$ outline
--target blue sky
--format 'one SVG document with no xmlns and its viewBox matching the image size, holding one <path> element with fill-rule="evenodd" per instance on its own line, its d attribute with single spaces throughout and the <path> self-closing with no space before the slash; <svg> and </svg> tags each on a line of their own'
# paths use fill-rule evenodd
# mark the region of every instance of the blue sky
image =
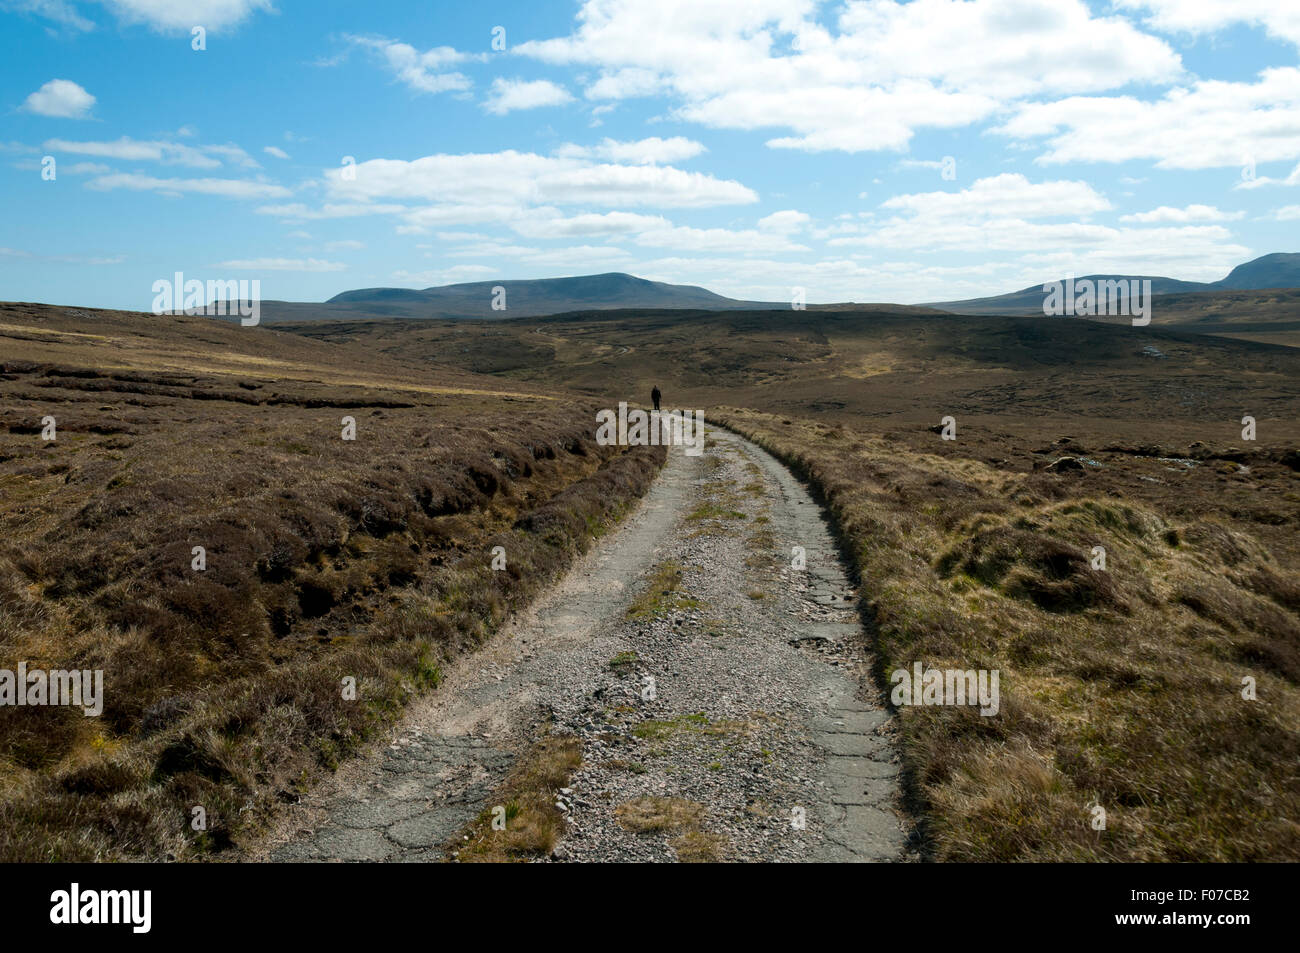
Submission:
<svg viewBox="0 0 1300 953">
<path fill-rule="evenodd" d="M 589 0 L 583 3 L 349 3 L 321 0 L 0 0 L 0 299 L 149 310 L 158 278 L 260 279 L 264 299 L 322 300 L 344 289 L 626 271 L 656 280 L 700 284 L 732 296 L 786 301 L 799 286 L 810 301 L 929 301 L 998 293 L 1068 274 L 1119 271 L 1210 281 L 1258 254 L 1300 250 L 1300 4 L 1275 0 L 932 0 L 817 3 L 812 0 Z"/>
</svg>

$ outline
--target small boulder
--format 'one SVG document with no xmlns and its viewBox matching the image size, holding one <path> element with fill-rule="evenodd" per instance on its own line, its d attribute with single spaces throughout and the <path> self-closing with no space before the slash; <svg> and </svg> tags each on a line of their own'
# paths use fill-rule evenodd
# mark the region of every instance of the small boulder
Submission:
<svg viewBox="0 0 1300 953">
<path fill-rule="evenodd" d="M 1045 469 L 1049 472 L 1059 473 L 1069 471 L 1084 471 L 1084 466 L 1077 458 L 1070 456 L 1065 456 L 1059 458 L 1048 465 Z"/>
</svg>

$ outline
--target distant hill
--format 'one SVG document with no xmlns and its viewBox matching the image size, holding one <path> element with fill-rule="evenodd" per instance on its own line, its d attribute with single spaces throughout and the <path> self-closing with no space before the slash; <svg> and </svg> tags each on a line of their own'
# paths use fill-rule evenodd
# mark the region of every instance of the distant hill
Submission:
<svg viewBox="0 0 1300 953">
<path fill-rule="evenodd" d="M 505 319 L 620 310 L 698 312 L 749 310 L 791 310 L 791 301 L 768 302 L 733 299 L 696 286 L 651 281 L 622 272 L 531 280 L 496 280 L 455 284 L 422 289 L 374 288 L 345 291 L 322 303 L 263 301 L 262 322 L 276 324 L 322 321 L 353 321 L 377 318 L 406 319 Z M 830 304 L 808 304 L 809 309 L 821 310 L 935 314 L 933 308 L 879 303 L 842 302 Z M 506 310 L 493 310 L 492 305 L 497 287 L 504 289 Z"/>
<path fill-rule="evenodd" d="M 1080 276 L 1076 281 L 1150 280 L 1152 295 L 1177 294 L 1234 290 L 1261 290 L 1300 287 L 1300 253 L 1272 253 L 1235 267 L 1223 280 L 1209 283 L 1195 282 L 1155 276 L 1109 274 Z M 1041 283 L 1018 291 L 990 297 L 931 303 L 930 307 L 960 314 L 1041 314 L 1045 294 Z"/>
<path fill-rule="evenodd" d="M 1227 277 L 1211 286 L 1212 290 L 1256 290 L 1286 288 L 1300 288 L 1300 253 L 1272 253 L 1235 267 Z"/>
<path fill-rule="evenodd" d="M 772 310 L 791 307 L 788 302 L 760 302 L 731 299 L 701 287 L 652 281 L 623 273 L 609 273 L 593 275 L 529 280 L 497 280 L 455 284 L 422 289 L 372 288 L 341 292 L 320 306 L 292 305 L 294 313 L 306 308 L 316 309 L 325 318 L 355 317 L 359 314 L 409 318 L 509 318 L 542 316 L 565 312 L 616 309 Z M 301 320 L 310 317 L 304 313 L 282 314 L 279 308 L 273 310 L 272 320 Z M 496 288 L 504 289 L 505 310 L 493 310 Z"/>
<path fill-rule="evenodd" d="M 620 310 L 686 312 L 791 310 L 790 301 L 768 302 L 732 299 L 702 287 L 651 281 L 622 272 L 530 280 L 493 280 L 416 289 L 385 287 L 344 291 L 323 303 L 263 301 L 262 322 L 270 324 L 379 319 L 507 319 Z M 1275 253 L 1237 266 L 1221 281 L 1206 283 L 1151 276 L 1110 274 L 1083 276 L 1094 281 L 1151 280 L 1153 295 L 1193 296 L 1180 302 L 1179 310 L 1188 314 L 1215 309 L 1201 306 L 1193 299 L 1199 294 L 1300 288 L 1300 253 Z M 1040 283 L 1005 295 L 921 305 L 843 303 L 807 305 L 810 310 L 932 314 L 944 312 L 975 315 L 1041 315 L 1044 293 Z M 1289 301 L 1251 308 L 1256 322 L 1273 322 L 1289 317 Z M 506 310 L 493 310 L 495 288 L 504 288 Z M 1273 331 L 1262 327 L 1247 332 L 1261 331 L 1268 337 Z"/>
</svg>

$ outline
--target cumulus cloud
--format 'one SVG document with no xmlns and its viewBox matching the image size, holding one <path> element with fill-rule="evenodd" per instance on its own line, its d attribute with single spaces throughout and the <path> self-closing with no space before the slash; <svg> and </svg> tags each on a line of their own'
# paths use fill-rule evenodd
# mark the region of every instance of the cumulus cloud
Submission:
<svg viewBox="0 0 1300 953">
<path fill-rule="evenodd" d="M 1255 81 L 1200 80 L 1188 87 L 1176 87 L 1153 102 L 1132 97 L 1074 97 L 1050 102 L 1021 105 L 996 131 L 1019 141 L 1046 140 L 1046 151 L 1037 158 L 1040 163 L 1091 162 L 1121 162 L 1139 159 L 1153 160 L 1160 169 L 1204 169 L 1300 158 L 1300 67 L 1281 67 L 1262 70 Z"/>
<path fill-rule="evenodd" d="M 1085 182 L 1064 180 L 1033 183 L 1021 174 L 1008 173 L 976 180 L 969 188 L 957 191 L 940 191 L 899 195 L 882 202 L 884 208 L 910 211 L 934 219 L 973 221 L 993 217 L 1013 217 L 1036 218 L 1060 216 L 1086 216 L 1111 209 L 1111 203 Z"/>
<path fill-rule="evenodd" d="M 1117 6 L 1148 12 L 1145 23 L 1155 29 L 1170 33 L 1185 32 L 1198 35 L 1216 32 L 1233 25 L 1242 24 L 1261 28 L 1270 35 L 1300 46 L 1300 6 L 1276 0 L 1117 0 Z"/>
<path fill-rule="evenodd" d="M 97 99 L 74 81 L 53 78 L 27 97 L 22 107 L 25 111 L 44 116 L 58 118 L 83 119 L 90 118 L 90 112 Z"/>
<path fill-rule="evenodd" d="M 496 153 L 432 155 L 413 160 L 375 159 L 358 164 L 350 178 L 339 168 L 325 172 L 326 187 L 333 202 L 372 202 L 386 199 L 443 203 L 453 207 L 513 209 L 550 205 L 700 207 L 757 202 L 757 194 L 738 182 L 666 166 L 603 163 L 507 150 Z M 443 224 L 465 224 L 468 220 L 447 221 Z"/>
<path fill-rule="evenodd" d="M 129 23 L 142 23 L 160 32 L 190 32 L 193 27 L 200 26 L 209 32 L 220 31 L 236 26 L 256 11 L 272 11 L 271 0 L 99 0 L 122 20 Z"/>
<path fill-rule="evenodd" d="M 799 231 L 807 227 L 811 221 L 811 217 L 805 213 L 794 210 L 782 210 L 759 219 L 757 226 L 762 230 L 787 234 Z"/>
<path fill-rule="evenodd" d="M 702 143 L 684 137 L 676 136 L 668 138 L 653 137 L 632 141 L 619 141 L 606 138 L 596 145 L 588 146 L 565 144 L 556 150 L 556 155 L 567 157 L 604 159 L 616 162 L 645 163 L 669 163 L 692 158 L 706 151 Z"/>
<path fill-rule="evenodd" d="M 257 213 L 294 221 L 326 220 L 398 213 L 406 210 L 406 206 L 395 204 L 382 204 L 363 202 L 353 203 L 327 203 L 317 208 L 313 208 L 303 203 L 294 203 L 262 206 L 256 209 Z"/>
<path fill-rule="evenodd" d="M 953 128 L 987 118 L 1010 101 L 1034 95 L 1104 91 L 1131 83 L 1166 82 L 1182 74 L 1181 60 L 1164 41 L 1144 33 L 1123 18 L 1095 16 L 1083 0 L 1020 0 L 1011 7 L 1003 0 L 936 0 L 849 2 L 838 10 L 833 30 L 821 23 L 811 0 L 754 0 L 741 4 L 670 0 L 648 4 L 625 0 L 585 0 L 571 35 L 521 44 L 514 51 L 549 63 L 591 66 L 600 72 L 583 90 L 589 99 L 606 101 L 662 93 L 678 100 L 677 117 L 721 128 L 789 130 L 767 142 L 777 148 L 854 151 L 904 148 L 918 128 Z"/>
<path fill-rule="evenodd" d="M 416 92 L 433 93 L 468 90 L 473 84 L 465 75 L 447 67 L 473 59 L 470 55 L 445 46 L 437 47 L 421 52 L 408 44 L 381 37 L 348 35 L 346 39 L 351 44 L 370 51 L 380 58 L 397 80 Z"/>
<path fill-rule="evenodd" d="M 1206 206 L 1156 210 L 1134 224 L 1166 222 L 1175 227 L 1117 227 L 1087 220 L 1093 215 L 1112 209 L 1109 201 L 1085 182 L 1064 180 L 1034 183 L 1015 173 L 978 180 L 965 190 L 898 195 L 884 202 L 881 207 L 899 213 L 888 219 L 843 225 L 826 242 L 828 247 L 972 253 L 984 256 L 999 252 L 1015 253 L 1020 263 L 1040 265 L 1041 274 L 1107 272 L 1166 274 L 1172 272 L 1187 278 L 1215 278 L 1248 255 L 1249 249 L 1235 241 L 1230 231 L 1221 225 L 1186 224 L 1211 220 Z M 1231 213 L 1218 213 L 1225 221 Z"/>
<path fill-rule="evenodd" d="M 1242 211 L 1231 212 L 1223 211 L 1215 207 L 1199 204 L 1193 204 L 1182 208 L 1163 206 L 1144 212 L 1129 214 L 1120 217 L 1120 222 L 1151 223 L 1181 223 L 1227 221 L 1242 219 L 1246 213 Z"/>
<path fill-rule="evenodd" d="M 483 107 L 491 113 L 503 115 L 511 111 L 561 105 L 572 101 L 574 97 L 563 87 L 548 80 L 528 81 L 498 77 L 492 85 L 490 94 Z"/>
<path fill-rule="evenodd" d="M 641 246 L 669 248 L 684 252 L 706 252 L 754 254 L 807 251 L 808 247 L 794 242 L 785 234 L 751 229 L 699 228 L 684 226 L 668 226 L 647 230 L 635 236 L 634 241 Z"/>
<path fill-rule="evenodd" d="M 560 216 L 552 210 L 543 209 L 512 222 L 511 226 L 515 232 L 529 238 L 548 238 L 626 235 L 669 226 L 668 220 L 662 217 L 617 211 L 602 213 L 586 213 L 568 217 Z"/>
<path fill-rule="evenodd" d="M 1285 179 L 1281 179 L 1254 174 L 1242 176 L 1239 182 L 1235 185 L 1233 189 L 1252 189 L 1271 185 L 1292 186 L 1300 185 L 1300 164 L 1298 164 Z M 1242 167 L 1252 173 L 1256 172 L 1252 165 Z"/>
</svg>

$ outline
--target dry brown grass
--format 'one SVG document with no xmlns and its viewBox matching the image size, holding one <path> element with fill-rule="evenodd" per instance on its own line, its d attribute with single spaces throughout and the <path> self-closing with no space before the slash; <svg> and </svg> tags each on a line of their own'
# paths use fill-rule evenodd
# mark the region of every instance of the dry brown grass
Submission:
<svg viewBox="0 0 1300 953">
<path fill-rule="evenodd" d="M 622 828 L 640 834 L 677 833 L 669 843 L 681 863 L 719 863 L 725 858 L 727 843 L 726 837 L 702 828 L 707 814 L 704 805 L 684 798 L 667 796 L 643 796 L 621 803 L 615 810 L 615 815 Z"/>
<path fill-rule="evenodd" d="M 1300 533 L 1300 476 L 1277 450 L 1243 452 L 1200 445 L 1180 451 L 1118 447 L 1107 451 L 1019 444 L 1014 438 L 968 431 L 954 446 L 923 432 L 885 436 L 793 418 L 730 409 L 714 416 L 786 459 L 825 498 L 862 580 L 884 688 L 892 671 L 921 661 L 928 667 L 1000 670 L 1001 713 L 986 719 L 970 708 L 906 707 L 900 710 L 909 791 L 936 860 L 1064 860 L 1203 861 L 1296 860 L 1300 855 L 1300 806 L 1293 768 L 1300 762 Z M 1041 465 L 1070 451 L 1101 463 L 1076 472 L 1051 473 Z M 1201 458 L 1173 484 L 1162 458 Z M 1250 469 L 1220 472 L 1212 464 L 1239 453 Z M 1106 548 L 1106 571 L 1091 569 L 1093 546 Z M 1106 830 L 1093 830 L 1091 805 L 1106 809 Z M 1242 699 L 1244 676 L 1256 679 L 1258 700 Z"/>
<path fill-rule="evenodd" d="M 581 740 L 574 736 L 557 736 L 543 739 L 521 758 L 493 799 L 493 805 L 505 808 L 505 830 L 493 829 L 493 808 L 486 809 L 469 829 L 467 845 L 460 836 L 453 842 L 459 862 L 520 862 L 548 855 L 566 828 L 563 814 L 555 805 L 557 795 L 583 761 Z"/>
<path fill-rule="evenodd" d="M 620 804 L 614 811 L 621 826 L 628 830 L 640 833 L 659 831 L 673 831 L 696 827 L 704 815 L 704 807 L 699 803 L 682 798 L 658 796 L 642 796 Z"/>
<path fill-rule="evenodd" d="M 28 305 L 0 308 L 0 324 L 58 329 L 58 364 L 45 361 L 50 335 L 11 336 L 0 376 L 0 667 L 103 669 L 105 709 L 97 720 L 65 708 L 0 708 L 0 859 L 84 860 L 205 856 L 258 829 L 281 800 L 294 800 L 319 772 L 331 769 L 400 711 L 406 700 L 436 684 L 446 658 L 476 646 L 561 570 L 652 481 L 664 454 L 596 447 L 592 438 L 593 407 L 566 399 L 535 400 L 459 372 L 412 368 L 259 329 L 254 334 L 201 319 L 111 314 L 90 319 Z M 146 363 L 238 364 L 230 354 L 284 361 L 309 368 L 292 381 L 198 371 L 107 370 L 138 352 Z M 205 807 L 210 829 L 197 835 L 187 823 L 192 805 Z M 40 440 L 40 419 L 49 413 L 58 419 L 58 440 Z M 101 331 L 121 344 L 104 353 L 99 339 L 77 337 L 77 329 Z M 340 379 L 392 380 L 391 388 L 344 386 Z M 357 440 L 341 440 L 341 416 L 356 418 Z M 207 570 L 191 569 L 193 546 L 206 548 Z M 506 570 L 491 570 L 492 546 L 506 550 Z M 356 678 L 357 701 L 343 698 L 343 677 Z"/>
<path fill-rule="evenodd" d="M 727 841 L 720 835 L 712 832 L 692 830 L 684 833 L 670 842 L 681 863 L 720 863 L 724 858 Z"/>
</svg>

